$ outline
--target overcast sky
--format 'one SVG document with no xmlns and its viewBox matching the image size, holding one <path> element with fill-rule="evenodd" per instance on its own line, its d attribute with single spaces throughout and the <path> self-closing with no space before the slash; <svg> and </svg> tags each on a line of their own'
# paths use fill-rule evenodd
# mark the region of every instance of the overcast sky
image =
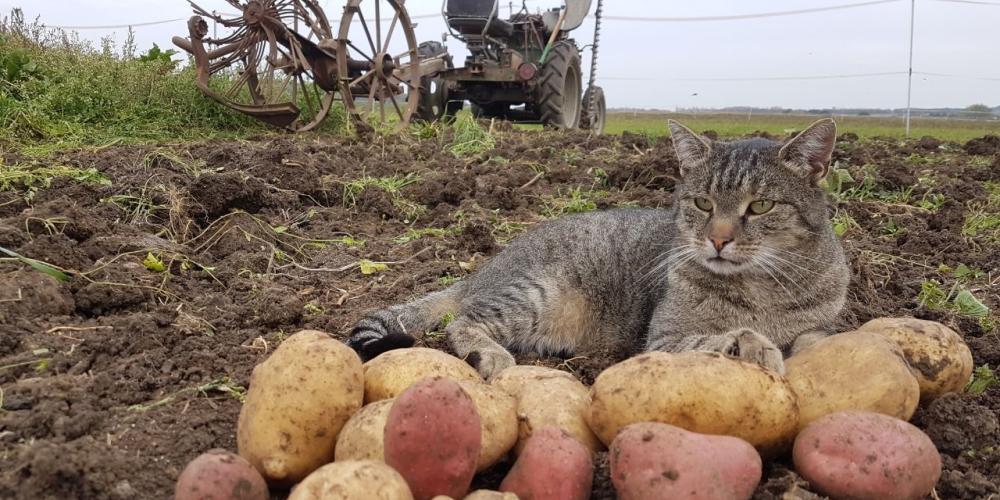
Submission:
<svg viewBox="0 0 1000 500">
<path fill-rule="evenodd" d="M 798 107 L 904 107 L 906 103 L 906 78 L 904 74 L 857 78 L 810 80 L 707 81 L 698 79 L 791 77 L 907 71 L 910 0 L 848 9 L 790 16 L 707 22 L 640 22 L 605 19 L 602 28 L 598 79 L 606 94 L 609 107 L 636 107 L 670 109 L 677 107 L 716 107 L 740 105 Z M 969 3 L 917 0 L 913 71 L 961 76 L 915 75 L 913 81 L 913 105 L 917 107 L 964 106 L 975 103 L 1000 105 L 1000 0 L 973 0 Z M 139 23 L 191 16 L 190 6 L 182 0 L 0 0 L 0 12 L 21 6 L 29 19 L 39 16 L 45 24 L 83 26 Z M 677 1 L 608 0 L 605 4 L 605 16 L 666 17 L 716 16 L 770 12 L 855 3 L 863 0 L 740 0 Z M 187 34 L 184 20 L 170 23 L 136 28 L 138 46 L 142 51 L 155 43 L 169 47 L 171 36 Z M 439 40 L 446 26 L 440 17 L 417 20 L 417 40 Z M 406 0 L 406 8 L 413 16 L 440 13 L 440 0 Z M 336 31 L 344 1 L 319 0 Z M 113 34 L 119 42 L 125 38 L 125 29 L 109 30 L 80 30 L 81 36 L 94 40 Z M 594 24 L 589 20 L 573 33 L 580 46 L 591 43 Z M 234 10 L 222 0 L 205 0 L 200 4 L 208 9 Z M 459 63 L 465 57 L 461 43 L 450 39 L 447 44 Z M 527 3 L 531 10 L 559 5 L 558 0 L 534 0 Z M 586 51 L 583 57 L 588 66 L 591 53 Z"/>
</svg>

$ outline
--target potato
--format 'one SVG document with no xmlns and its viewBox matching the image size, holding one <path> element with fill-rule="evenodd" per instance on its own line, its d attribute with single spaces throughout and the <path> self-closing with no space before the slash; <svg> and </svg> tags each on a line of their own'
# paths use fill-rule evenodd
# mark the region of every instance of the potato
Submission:
<svg viewBox="0 0 1000 500">
<path fill-rule="evenodd" d="M 874 412 L 845 411 L 826 415 L 809 424 L 796 439 L 793 450 L 793 459 L 797 471 L 816 488 L 830 497 L 860 499 L 923 499 L 931 492 L 941 475 L 941 458 L 930 438 L 916 427 L 902 420 Z"/>
<path fill-rule="evenodd" d="M 426 377 L 439 376 L 456 380 L 466 380 L 484 383 L 477 371 L 464 361 L 436 349 L 424 348 L 405 348 L 387 351 L 364 364 L 365 396 L 365 403 L 394 398 L 415 382 Z"/>
<path fill-rule="evenodd" d="M 253 370 L 247 395 L 238 420 L 237 438 L 239 454 L 248 460 L 271 485 L 287 487 L 301 480 L 318 467 L 333 460 L 337 435 L 350 416 L 361 407 L 364 389 L 362 365 L 356 353 L 344 344 L 319 331 L 303 330 L 287 338 L 270 356 Z"/>
<path fill-rule="evenodd" d="M 490 490 L 476 490 L 465 497 L 464 500 L 519 500 L 519 498 L 516 494 L 508 492 L 501 492 Z"/>
<path fill-rule="evenodd" d="M 502 379 L 509 369 L 498 375 L 501 387 L 517 394 L 518 436 L 515 453 L 520 454 L 528 439 L 535 430 L 547 426 L 555 426 L 566 431 L 595 453 L 605 448 L 591 430 L 586 421 L 586 414 L 590 405 L 590 395 L 587 387 L 570 375 L 536 374 L 526 377 L 515 383 Z"/>
<path fill-rule="evenodd" d="M 384 463 L 366 460 L 349 460 L 330 463 L 319 468 L 292 489 L 287 500 L 414 500 L 405 480 L 399 473 Z"/>
<path fill-rule="evenodd" d="M 593 401 L 589 414 L 589 424 L 603 443 L 610 444 L 620 430 L 627 425 L 640 422 L 658 422 L 674 425 L 698 433 L 734 436 L 746 440 L 763 453 L 770 454 L 784 450 L 790 445 L 797 429 L 798 408 L 791 386 L 780 376 L 753 363 L 726 357 L 717 353 L 691 351 L 678 353 L 652 352 L 642 354 L 609 367 L 597 377 L 591 391 Z"/>
<path fill-rule="evenodd" d="M 224 449 L 212 449 L 197 457 L 188 464 L 178 478 L 175 490 L 175 500 L 268 500 L 269 494 L 267 486 L 262 476 L 251 464 L 241 457 Z"/>
<path fill-rule="evenodd" d="M 762 476 L 762 459 L 753 446 L 740 438 L 695 433 L 667 424 L 647 422 L 632 424 L 622 429 L 611 444 L 609 453 L 611 478 L 620 500 L 686 499 L 750 499 Z"/>
<path fill-rule="evenodd" d="M 919 385 L 903 359 L 901 350 L 895 343 L 879 335 L 863 332 L 850 332 L 829 336 L 786 360 L 786 377 L 798 397 L 801 429 L 821 416 L 843 410 L 859 410 L 879 412 L 906 420 L 913 415 L 919 400 Z"/>
<path fill-rule="evenodd" d="M 490 381 L 490 385 L 497 387 L 513 396 L 518 396 L 525 385 L 532 384 L 538 380 L 552 378 L 561 378 L 573 381 L 578 380 L 572 375 L 564 371 L 540 366 L 524 365 L 516 365 L 503 370 Z"/>
<path fill-rule="evenodd" d="M 536 500 L 587 500 L 590 496 L 593 477 L 593 464 L 590 450 L 564 430 L 553 426 L 538 428 L 527 441 L 517 460 L 500 485 L 500 491 L 514 493 L 520 498 Z"/>
<path fill-rule="evenodd" d="M 340 432 L 336 441 L 335 454 L 335 461 L 352 460 L 372 460 L 384 462 L 384 430 L 393 399 L 386 399 L 366 405 L 349 419 Z"/>
<path fill-rule="evenodd" d="M 392 404 L 385 427 L 384 446 L 386 463 L 396 469 L 405 478 L 416 500 L 425 500 L 441 494 L 461 499 L 468 490 L 474 475 L 481 445 L 481 422 L 472 399 L 455 381 L 441 377 L 420 379 L 400 394 Z"/>
<path fill-rule="evenodd" d="M 477 460 L 477 472 L 484 470 L 502 460 L 514 446 L 518 437 L 518 424 L 517 403 L 514 397 L 492 386 L 476 382 L 460 381 L 458 383 L 462 388 L 472 399 L 481 422 L 482 441 L 479 456 Z"/>
<path fill-rule="evenodd" d="M 898 344 L 919 385 L 922 402 L 928 402 L 946 393 L 961 391 L 970 380 L 974 366 L 971 351 L 958 333 L 938 322 L 907 318 L 879 318 L 870 321 L 861 326 L 858 331 L 875 333 L 892 340 Z"/>
</svg>

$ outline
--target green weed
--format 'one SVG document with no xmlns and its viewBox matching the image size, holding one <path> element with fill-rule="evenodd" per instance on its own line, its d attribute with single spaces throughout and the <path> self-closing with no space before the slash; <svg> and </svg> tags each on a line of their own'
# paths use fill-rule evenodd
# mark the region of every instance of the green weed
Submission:
<svg viewBox="0 0 1000 500">
<path fill-rule="evenodd" d="M 567 196 L 555 197 L 551 198 L 544 203 L 541 214 L 546 217 L 556 217 L 567 214 L 586 212 L 596 210 L 597 208 L 596 200 L 606 196 L 606 192 L 598 190 L 590 190 L 584 191 L 581 187 L 577 187 L 570 190 Z"/>
<path fill-rule="evenodd" d="M 998 379 L 994 371 L 989 366 L 984 364 L 976 368 L 973 373 L 973 379 L 965 386 L 965 392 L 974 395 L 982 395 L 989 387 L 1000 384 L 1000 379 Z"/>
<path fill-rule="evenodd" d="M 906 232 L 906 228 L 894 219 L 890 217 L 882 226 L 882 231 L 883 235 L 890 237 L 896 237 L 905 233 Z"/>
<path fill-rule="evenodd" d="M 446 274 L 446 275 L 438 278 L 438 283 L 443 286 L 450 286 L 459 280 L 450 274 Z"/>
<path fill-rule="evenodd" d="M 30 201 L 38 190 L 50 187 L 53 181 L 59 178 L 67 178 L 79 182 L 94 183 L 104 185 L 111 185 L 111 181 L 94 168 L 84 169 L 60 165 L 50 166 L 39 166 L 24 164 L 17 164 L 9 166 L 0 166 L 0 191 L 22 191 L 25 199 Z"/>
<path fill-rule="evenodd" d="M 492 133 L 492 121 L 489 129 L 483 128 L 469 111 L 463 111 L 458 113 L 452 126 L 453 134 L 452 144 L 447 148 L 450 153 L 457 157 L 467 157 L 484 153 L 495 148 L 496 140 Z"/>
<path fill-rule="evenodd" d="M 66 271 L 46 262 L 26 257 L 4 247 L 0 247 L 0 253 L 7 255 L 12 259 L 20 262 L 38 271 L 50 276 L 59 281 L 67 282 L 70 281 L 70 275 Z"/>
<path fill-rule="evenodd" d="M 424 228 L 418 229 L 410 228 L 402 235 L 398 236 L 393 239 L 394 243 L 403 244 L 426 237 L 439 238 L 456 235 L 461 233 L 461 227 L 453 226 L 448 228 Z"/>
<path fill-rule="evenodd" d="M 832 220 L 832 223 L 835 234 L 839 237 L 841 237 L 851 230 L 856 229 L 860 229 L 860 226 L 850 214 L 845 211 L 838 211 Z"/>
</svg>

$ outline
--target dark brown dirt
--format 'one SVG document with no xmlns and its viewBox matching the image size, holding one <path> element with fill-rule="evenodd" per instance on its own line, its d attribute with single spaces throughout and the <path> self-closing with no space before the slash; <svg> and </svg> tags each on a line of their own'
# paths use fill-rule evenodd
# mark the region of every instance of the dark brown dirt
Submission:
<svg viewBox="0 0 1000 500">
<path fill-rule="evenodd" d="M 253 140 L 164 147 L 119 147 L 63 154 L 46 162 L 100 170 L 113 183 L 109 186 L 58 179 L 26 201 L 22 192 L 0 192 L 0 246 L 72 270 L 75 278 L 64 284 L 11 261 L 0 261 L 0 499 L 169 498 L 178 475 L 188 461 L 213 447 L 234 450 L 238 397 L 252 370 L 289 333 L 305 328 L 325 330 L 342 339 L 363 312 L 441 288 L 443 281 L 462 277 L 577 190 L 599 192 L 592 199 L 599 208 L 623 204 L 668 206 L 676 169 L 668 142 L 637 135 L 591 138 L 583 134 L 525 133 L 503 127 L 497 150 L 476 157 L 455 158 L 446 152 L 447 140 L 396 137 L 356 140 L 322 137 L 267 136 Z M 975 155 L 998 153 L 1000 143 L 989 137 L 961 145 L 925 139 L 908 143 L 863 140 L 845 133 L 835 157 L 859 181 L 868 165 L 875 171 L 875 190 L 912 189 L 911 203 L 934 192 L 945 196 L 939 211 L 854 199 L 839 206 L 858 223 L 844 235 L 855 273 L 843 326 L 848 329 L 874 317 L 910 315 L 944 322 L 963 333 L 978 365 L 1000 366 L 1000 337 L 974 319 L 922 307 L 917 298 L 925 279 L 938 279 L 947 292 L 957 280 L 939 267 L 965 265 L 984 273 L 963 283 L 994 311 L 1000 310 L 998 249 L 985 240 L 960 234 L 968 203 L 985 198 L 984 181 L 1000 181 L 999 160 Z M 937 490 L 940 498 L 984 498 L 1000 493 L 999 386 L 978 395 L 951 396 L 922 409 L 914 419 L 940 447 L 946 469 Z M 786 460 L 768 464 L 757 498 L 816 498 Z M 570 369 L 587 382 L 618 357 L 611 352 L 607 357 L 565 360 L 524 356 L 519 360 Z M 415 174 L 421 179 L 394 194 L 372 187 L 354 193 L 346 185 L 366 175 L 380 177 Z M 599 457 L 593 498 L 613 498 L 604 459 Z M 125 195 L 148 200 L 147 210 L 122 210 L 110 201 Z M 503 463 L 476 480 L 479 486 L 496 487 L 508 466 Z M 387 270 L 366 276 L 358 271 L 359 258 L 389 263 Z M 408 229 L 445 228 L 445 236 L 407 237 Z M 152 271 L 142 262 L 152 253 L 168 272 Z M 886 230 L 890 219 L 902 232 Z"/>
</svg>

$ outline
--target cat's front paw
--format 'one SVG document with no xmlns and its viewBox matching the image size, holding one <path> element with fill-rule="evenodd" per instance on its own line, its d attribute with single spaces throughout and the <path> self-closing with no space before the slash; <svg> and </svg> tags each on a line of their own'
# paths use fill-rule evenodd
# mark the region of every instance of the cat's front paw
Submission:
<svg viewBox="0 0 1000 500">
<path fill-rule="evenodd" d="M 769 339 L 753 330 L 746 328 L 742 328 L 726 333 L 729 346 L 722 353 L 738 358 L 756 363 L 767 369 L 783 375 L 785 371 L 783 354 L 779 348 Z"/>
<path fill-rule="evenodd" d="M 490 381 L 496 375 L 505 369 L 515 365 L 517 360 L 508 352 L 502 349 L 484 349 L 471 352 L 467 355 L 466 360 L 470 365 L 474 367 L 485 380 Z"/>
</svg>

